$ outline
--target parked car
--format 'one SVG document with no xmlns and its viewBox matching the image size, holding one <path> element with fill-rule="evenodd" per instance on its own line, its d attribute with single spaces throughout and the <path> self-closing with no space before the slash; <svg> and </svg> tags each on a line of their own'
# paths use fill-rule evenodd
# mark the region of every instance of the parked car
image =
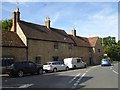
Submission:
<svg viewBox="0 0 120 90">
<path fill-rule="evenodd" d="M 30 61 L 23 61 L 19 62 L 15 62 L 11 65 L 6 68 L 6 74 L 9 74 L 10 77 L 14 76 L 18 75 L 16 76 L 23 77 L 24 75 L 25 74 L 33 74 L 37 73 L 38 74 L 42 74 L 43 72 L 43 65 L 39 65 L 34 63 Z"/>
<path fill-rule="evenodd" d="M 58 61 L 51 61 L 53 62 L 48 62 L 43 65 L 43 68 L 45 72 L 51 71 L 54 72 L 62 70 L 69 70 L 68 66 L 63 63 L 64 62 Z"/>
<path fill-rule="evenodd" d="M 65 58 L 64 60 L 64 64 L 68 66 L 70 69 L 75 68 L 86 68 L 86 64 L 81 58 L 75 57 L 77 58 Z"/>
<path fill-rule="evenodd" d="M 105 58 L 101 60 L 101 66 L 111 66 L 111 65 L 110 61 L 106 58 Z"/>
</svg>

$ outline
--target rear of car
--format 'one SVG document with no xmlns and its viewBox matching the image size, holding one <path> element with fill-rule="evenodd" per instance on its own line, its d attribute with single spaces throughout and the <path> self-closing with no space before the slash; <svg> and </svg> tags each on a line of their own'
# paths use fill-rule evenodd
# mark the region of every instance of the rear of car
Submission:
<svg viewBox="0 0 120 90">
<path fill-rule="evenodd" d="M 53 70 L 55 67 L 54 63 L 50 62 L 45 63 L 43 66 L 43 70 L 44 68 L 45 72 L 52 71 L 53 71 Z"/>
<path fill-rule="evenodd" d="M 110 61 L 106 58 L 104 58 L 103 60 L 102 58 L 101 65 L 102 66 L 111 66 L 111 65 Z"/>
</svg>

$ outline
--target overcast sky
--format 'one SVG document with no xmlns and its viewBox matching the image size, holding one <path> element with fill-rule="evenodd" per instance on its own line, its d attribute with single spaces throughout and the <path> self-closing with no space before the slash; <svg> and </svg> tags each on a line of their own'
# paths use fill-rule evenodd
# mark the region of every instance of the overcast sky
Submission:
<svg viewBox="0 0 120 90">
<path fill-rule="evenodd" d="M 53 27 L 63 29 L 69 34 L 71 34 L 71 30 L 74 28 L 76 28 L 78 37 L 79 36 L 88 37 L 92 37 L 96 36 L 103 37 L 111 36 L 116 37 L 117 41 L 118 39 L 118 3 L 116 2 L 19 2 L 19 4 L 21 19 L 22 20 L 38 24 L 40 24 L 44 25 L 44 21 L 46 17 L 50 17 L 51 23 L 51 27 Z M 0 16 L 2 19 L 3 20 L 12 18 L 12 13 L 16 8 L 17 7 L 16 2 L 3 2 L 2 5 L 2 17 Z"/>
</svg>

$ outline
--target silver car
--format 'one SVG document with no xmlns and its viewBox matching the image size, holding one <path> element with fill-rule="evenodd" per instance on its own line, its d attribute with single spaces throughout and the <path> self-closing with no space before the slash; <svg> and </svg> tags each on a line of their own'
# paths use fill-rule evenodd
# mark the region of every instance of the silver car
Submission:
<svg viewBox="0 0 120 90">
<path fill-rule="evenodd" d="M 51 61 L 53 62 L 48 62 L 43 65 L 43 70 L 46 72 L 50 71 L 55 72 L 63 70 L 67 70 L 65 71 L 69 70 L 68 66 L 63 63 L 64 62 L 58 61 Z"/>
</svg>

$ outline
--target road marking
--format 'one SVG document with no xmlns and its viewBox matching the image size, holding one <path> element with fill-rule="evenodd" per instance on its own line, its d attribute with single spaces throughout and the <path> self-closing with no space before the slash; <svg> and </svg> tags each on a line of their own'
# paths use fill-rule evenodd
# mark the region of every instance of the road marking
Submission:
<svg viewBox="0 0 120 90">
<path fill-rule="evenodd" d="M 76 87 L 84 76 L 85 76 L 86 73 L 84 73 L 74 84 L 72 88 L 75 89 L 73 88 L 77 88 Z"/>
<path fill-rule="evenodd" d="M 69 81 L 69 83 L 71 83 L 79 76 L 80 76 L 81 73 L 80 73 L 78 74 L 74 77 L 74 78 Z"/>
<path fill-rule="evenodd" d="M 88 72 L 87 70 L 86 72 Z"/>
<path fill-rule="evenodd" d="M 119 73 L 114 70 L 111 70 L 115 73 L 117 74 Z"/>
<path fill-rule="evenodd" d="M 17 88 L 27 88 L 33 85 L 34 84 L 25 84 L 19 87 Z"/>
<path fill-rule="evenodd" d="M 118 72 L 114 70 L 113 71 L 113 66 L 110 67 L 110 68 L 114 73 L 118 74 Z M 115 64 L 114 65 L 114 66 L 118 64 L 119 63 Z"/>
<path fill-rule="evenodd" d="M 1 88 L 18 88 L 16 87 L 0 87 Z"/>
<path fill-rule="evenodd" d="M 0 77 L 6 76 L 10 76 L 7 74 L 0 74 Z"/>
</svg>

